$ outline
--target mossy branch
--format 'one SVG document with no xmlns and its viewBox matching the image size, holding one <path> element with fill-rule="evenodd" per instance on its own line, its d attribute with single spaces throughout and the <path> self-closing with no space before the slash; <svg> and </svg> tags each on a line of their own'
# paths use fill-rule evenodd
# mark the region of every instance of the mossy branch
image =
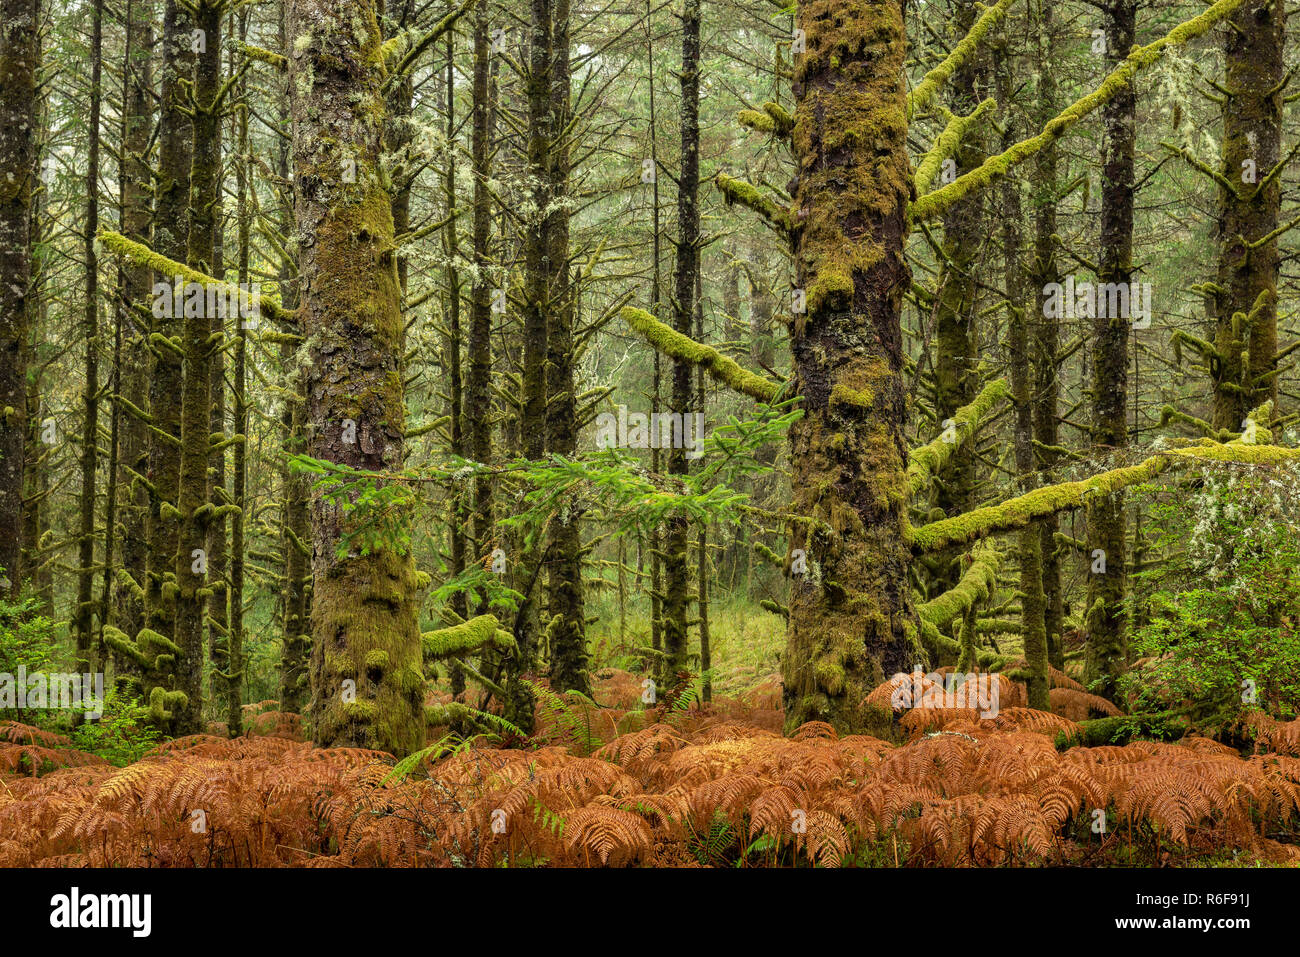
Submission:
<svg viewBox="0 0 1300 957">
<path fill-rule="evenodd" d="M 142 244 L 129 239 L 112 230 L 101 229 L 96 236 L 106 249 L 129 260 L 138 266 L 150 269 L 164 276 L 181 276 L 185 281 L 220 289 L 229 294 L 242 295 L 241 290 L 233 284 L 217 279 L 183 264 L 165 257 Z M 272 318 L 283 321 L 294 321 L 294 313 L 283 308 L 277 296 L 262 294 L 259 299 L 259 306 Z"/>
<path fill-rule="evenodd" d="M 1044 517 L 1084 506 L 1089 496 L 1106 495 L 1121 489 L 1148 481 L 1171 467 L 1181 467 L 1201 461 L 1265 465 L 1272 465 L 1300 459 L 1300 449 L 1242 443 L 1238 440 L 1227 444 L 1219 444 L 1205 440 L 1198 444 L 1159 453 L 1135 465 L 1110 470 L 1084 480 L 1045 486 L 997 505 L 981 508 L 910 531 L 912 546 L 917 552 L 928 552 L 1025 526 Z"/>
<path fill-rule="evenodd" d="M 1001 561 L 1001 555 L 991 543 L 981 543 L 971 553 L 971 563 L 956 586 L 933 599 L 918 606 L 917 611 L 920 618 L 938 629 L 947 627 L 953 620 L 962 615 L 975 604 L 986 601 L 990 598 L 996 585 L 997 572 Z"/>
<path fill-rule="evenodd" d="M 1108 102 L 1130 85 L 1136 73 L 1160 59 L 1169 48 L 1183 44 L 1205 33 L 1234 12 L 1245 0 L 1220 0 L 1197 16 L 1177 26 L 1163 37 L 1133 51 L 1095 90 L 1076 101 L 1050 121 L 1039 133 L 986 160 L 983 164 L 944 187 L 917 200 L 911 207 L 911 221 L 918 222 L 936 218 L 974 189 L 980 189 L 1006 175 L 1015 167 L 1059 139 L 1085 117 Z"/>
<path fill-rule="evenodd" d="M 922 196 L 928 193 L 944 161 L 954 156 L 970 129 L 980 121 L 984 113 L 996 106 L 996 101 L 990 98 L 983 101 L 969 115 L 948 114 L 947 125 L 917 166 L 914 175 L 914 183 L 917 196 Z"/>
<path fill-rule="evenodd" d="M 714 179 L 715 185 L 723 195 L 728 205 L 738 203 L 758 213 L 765 222 L 784 236 L 789 235 L 791 228 L 791 220 L 790 213 L 748 181 L 718 172 Z"/>
<path fill-rule="evenodd" d="M 421 639 L 425 659 L 438 659 L 466 654 L 489 644 L 503 650 L 513 650 L 515 646 L 514 638 L 502 628 L 494 615 L 484 614 L 453 626 L 424 633 Z"/>
<path fill-rule="evenodd" d="M 619 312 L 624 322 L 660 352 L 670 358 L 700 366 L 712 377 L 734 390 L 764 403 L 772 403 L 782 391 L 782 385 L 744 369 L 733 360 L 709 346 L 701 344 L 654 318 L 649 312 L 628 305 Z"/>
<path fill-rule="evenodd" d="M 953 74 L 976 53 L 979 45 L 990 30 L 1002 20 L 1014 0 L 1000 0 L 985 10 L 966 35 L 940 64 L 930 70 L 908 96 L 907 113 L 908 119 L 923 112 L 937 93 Z"/>
<path fill-rule="evenodd" d="M 794 117 L 777 103 L 769 101 L 764 103 L 761 111 L 745 109 L 739 112 L 737 118 L 741 124 L 751 129 L 787 139 L 792 133 L 794 125 Z"/>
<path fill-rule="evenodd" d="M 411 67 L 420 54 L 452 28 L 460 17 L 471 9 L 480 0 L 466 0 L 458 8 L 450 12 L 431 29 L 417 37 L 416 31 L 410 30 L 398 34 L 383 43 L 379 51 L 385 63 L 396 62 L 388 82 L 405 74 Z"/>
<path fill-rule="evenodd" d="M 251 60 L 261 62 L 268 65 L 281 72 L 287 71 L 288 65 L 288 59 L 281 54 L 253 45 L 245 43 L 238 43 L 238 50 Z"/>
<path fill-rule="evenodd" d="M 1006 381 L 999 379 L 989 383 L 970 404 L 955 411 L 952 417 L 954 435 L 947 440 L 943 434 L 927 444 L 915 449 L 909 454 L 908 473 L 909 493 L 914 496 L 927 488 L 955 451 L 975 432 L 998 405 L 1011 395 Z"/>
</svg>

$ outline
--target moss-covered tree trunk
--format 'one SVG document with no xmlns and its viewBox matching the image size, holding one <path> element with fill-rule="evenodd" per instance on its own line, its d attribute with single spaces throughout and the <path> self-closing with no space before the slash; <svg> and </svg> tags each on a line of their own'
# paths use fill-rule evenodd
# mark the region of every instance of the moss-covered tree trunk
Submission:
<svg viewBox="0 0 1300 957">
<path fill-rule="evenodd" d="M 520 436 L 523 454 L 534 461 L 545 457 L 547 389 L 546 370 L 549 328 L 553 306 L 549 257 L 556 210 L 552 202 L 554 181 L 550 163 L 559 118 L 554 115 L 551 94 L 553 71 L 552 0 L 530 0 L 529 61 L 526 77 L 528 210 L 524 239 L 524 291 Z M 521 605 L 515 630 L 517 645 L 508 685 L 507 718 L 528 733 L 533 728 L 533 696 L 525 677 L 537 669 L 540 649 L 536 588 L 545 551 L 539 534 L 519 558 L 525 600 Z"/>
<path fill-rule="evenodd" d="M 1042 148 L 1034 157 L 1032 178 L 1034 215 L 1033 253 L 1030 269 L 1030 292 L 1034 299 L 1033 321 L 1030 327 L 1033 368 L 1033 424 L 1040 478 L 1050 479 L 1052 468 L 1058 459 L 1059 431 L 1058 408 L 1060 389 L 1058 358 L 1059 330 L 1056 320 L 1043 316 L 1041 291 L 1050 283 L 1060 282 L 1061 274 L 1057 258 L 1058 151 L 1053 141 Z M 1039 524 L 1044 600 L 1044 623 L 1052 665 L 1061 668 L 1065 665 L 1061 634 L 1064 616 L 1060 561 L 1056 539 L 1060 521 L 1052 514 Z M 1055 58 L 1057 47 L 1050 0 L 1031 0 L 1037 37 L 1036 60 L 1037 94 L 1033 108 L 1034 124 L 1039 130 L 1056 115 L 1059 105 Z"/>
<path fill-rule="evenodd" d="M 400 295 L 393 243 L 392 195 L 380 164 L 386 111 L 382 87 L 386 74 L 372 0 L 291 0 L 288 18 L 293 167 L 299 250 L 300 309 L 309 358 L 306 380 L 310 456 L 371 472 L 401 469 L 405 432 Z M 424 737 L 422 656 L 417 621 L 417 579 L 411 554 L 387 542 L 366 550 L 348 539 L 358 519 L 316 492 L 311 503 L 313 576 L 311 665 L 313 738 L 321 746 L 363 746 L 405 754 L 422 747 Z"/>
<path fill-rule="evenodd" d="M 180 459 L 182 371 L 180 355 L 159 341 L 151 342 L 154 363 L 149 385 L 150 414 L 155 431 L 149 431 L 148 480 L 152 484 L 149 516 L 145 596 L 147 637 L 152 641 L 156 636 L 170 642 L 174 634 L 174 577 L 178 556 L 177 497 L 180 479 Z M 193 21 L 187 8 L 173 0 L 164 3 L 158 143 L 158 181 L 155 187 L 154 251 L 179 263 L 187 259 L 192 131 L 182 81 L 190 82 L 192 70 Z M 151 337 L 180 341 L 184 316 L 168 309 L 152 324 Z M 152 673 L 143 690 L 150 697 L 155 686 L 172 691 L 174 660 Z"/>
<path fill-rule="evenodd" d="M 805 31 L 807 52 L 795 61 L 797 189 L 795 193 L 795 257 L 798 286 L 805 291 L 806 313 L 795 315 L 792 330 L 794 393 L 803 396 L 804 417 L 791 428 L 793 512 L 801 518 L 792 531 L 791 548 L 805 550 L 808 572 L 792 584 L 787 651 L 782 662 L 787 726 L 820 719 L 847 730 L 865 726 L 859 702 L 886 675 L 909 669 L 918 660 L 917 621 L 910 595 L 906 513 L 906 412 L 900 307 L 911 277 L 903 253 L 911 175 L 906 146 L 905 35 L 901 0 L 815 0 L 800 5 L 799 26 Z"/>
<path fill-rule="evenodd" d="M 116 570 L 115 625 L 128 635 L 135 635 L 144 624 L 144 584 L 146 580 L 146 525 L 150 496 L 142 479 L 147 472 L 148 429 L 140 414 L 148 407 L 147 386 L 149 375 L 145 349 L 134 309 L 147 306 L 152 284 L 150 269 L 126 258 L 119 265 L 119 297 L 115 305 L 122 334 L 123 360 L 116 386 L 123 412 L 119 416 L 119 485 L 126 489 L 117 530 L 121 568 Z M 151 246 L 152 193 L 150 171 L 145 160 L 152 129 L 152 91 L 153 3 L 129 0 L 123 66 L 122 149 L 119 156 L 121 231 L 128 239 Z M 135 667 L 128 657 L 118 661 L 119 674 Z"/>
<path fill-rule="evenodd" d="M 175 559 L 175 643 L 178 647 L 177 689 L 187 696 L 175 719 L 174 730 L 180 734 L 196 733 L 203 728 L 203 685 L 204 645 L 207 599 L 212 595 L 209 534 L 214 508 L 210 496 L 208 473 L 211 452 L 210 375 L 214 315 L 205 302 L 193 303 L 187 294 L 182 343 L 184 354 L 181 399 L 181 439 L 180 476 L 177 504 L 179 514 L 178 549 Z M 194 28 L 202 38 L 195 62 L 192 102 L 193 146 L 190 185 L 190 211 L 187 260 L 191 267 L 211 276 L 214 264 L 214 230 L 220 178 L 220 127 L 216 99 L 220 81 L 220 35 L 222 14 L 219 0 L 202 0 L 195 7 Z"/>
<path fill-rule="evenodd" d="M 281 651 L 279 697 L 281 711 L 302 713 L 310 695 L 309 661 L 311 645 L 310 623 L 311 555 L 309 477 L 290 468 L 286 459 L 281 466 L 281 500 L 280 523 L 283 584 L 280 607 Z M 306 422 L 305 377 L 292 342 L 284 342 L 279 350 L 287 398 L 281 415 L 284 449 L 289 456 L 306 452 Z M 295 310 L 280 330 L 291 337 L 302 333 L 301 316 L 296 312 L 299 300 L 296 263 L 287 254 L 281 259 L 278 278 L 284 307 Z M 294 229 L 288 143 L 281 139 L 276 169 L 285 186 L 280 214 L 280 232 L 290 237 Z M 281 121 L 287 129 L 290 123 L 289 81 L 286 75 L 281 102 Z M 287 9 L 280 5 L 279 47 L 287 50 Z"/>
<path fill-rule="evenodd" d="M 674 274 L 673 309 L 673 329 L 689 337 L 693 331 L 697 278 L 699 267 L 700 222 L 698 207 L 699 156 L 700 0 L 685 0 L 682 17 L 682 56 L 680 73 L 680 163 L 677 200 L 678 233 Z M 668 679 L 687 669 L 690 565 L 688 550 L 689 521 L 685 515 L 673 515 L 666 523 L 663 552 L 664 571 L 663 614 L 664 663 Z M 695 409 L 694 371 L 690 362 L 675 360 L 672 367 L 671 412 L 682 416 L 684 431 L 686 419 Z M 668 473 L 682 482 L 690 469 L 683 442 L 674 442 L 668 453 Z"/>
<path fill-rule="evenodd" d="M 0 165 L 8 174 L 0 179 L 0 570 L 0 594 L 16 593 L 22 581 L 24 463 L 27 432 L 27 342 L 31 311 L 32 247 L 32 197 L 36 179 L 37 85 L 39 77 L 38 0 L 4 0 L 0 5 L 0 29 L 3 33 L 0 49 Z"/>
<path fill-rule="evenodd" d="M 231 516 L 229 587 L 229 620 L 223 655 L 218 663 L 226 712 L 227 732 L 232 737 L 242 734 L 242 711 L 244 680 L 244 637 L 243 612 L 245 573 L 245 537 L 247 497 L 247 450 L 245 441 L 238 441 L 233 448 L 232 498 L 237 510 Z M 233 134 L 236 145 L 236 221 L 238 240 L 237 281 L 243 285 L 250 281 L 251 222 L 249 160 L 249 121 L 247 108 L 235 114 Z M 248 323 L 241 316 L 236 323 L 232 390 L 234 431 L 237 436 L 248 436 L 248 403 L 246 394 Z M 241 43 L 247 40 L 250 12 L 245 8 L 238 12 L 238 33 Z M 238 92 L 241 100 L 247 97 L 247 84 L 241 79 Z"/>
<path fill-rule="evenodd" d="M 952 205 L 943 218 L 942 259 L 935 312 L 934 362 L 934 409 L 938 428 L 959 409 L 971 403 L 979 391 L 977 309 L 978 284 L 985 233 L 984 192 L 977 190 Z M 966 442 L 950 456 L 935 485 L 934 505 L 948 515 L 960 514 L 973 506 L 976 480 L 974 442 Z M 949 83 L 949 108 L 955 113 L 966 116 L 974 111 L 980 100 L 977 85 L 984 77 L 983 55 L 968 57 L 955 72 Z M 987 156 L 976 125 L 964 138 L 954 157 L 957 176 L 978 167 Z M 953 42 L 965 37 L 976 20 L 976 4 L 970 0 L 954 0 Z M 962 575 L 961 552 L 954 551 L 941 566 L 938 582 L 940 592 L 956 585 Z"/>
<path fill-rule="evenodd" d="M 1279 271 L 1278 224 L 1281 194 L 1280 148 L 1284 94 L 1285 7 L 1281 0 L 1246 0 L 1231 17 L 1225 35 L 1225 78 L 1223 84 L 1223 180 L 1219 186 L 1218 270 L 1211 296 L 1216 323 L 1214 344 L 1218 355 L 1210 360 L 1215 390 L 1213 426 L 1240 432 L 1247 414 L 1265 401 L 1277 398 L 1277 284 Z"/>
<path fill-rule="evenodd" d="M 469 453 L 474 461 L 486 465 L 492 462 L 492 308 L 493 285 L 491 278 L 492 195 L 490 186 L 495 118 L 486 0 L 481 0 L 475 12 L 473 32 L 472 126 L 471 141 L 473 186 L 471 243 L 474 266 L 474 280 L 471 291 L 468 342 L 468 372 L 465 395 Z M 481 475 L 475 481 L 472 537 L 477 560 L 483 561 L 494 548 L 493 481 L 489 475 Z M 487 607 L 479 607 L 475 613 L 484 613 Z"/>
<path fill-rule="evenodd" d="M 1090 688 L 1095 680 L 1098 694 L 1113 695 L 1116 681 L 1125 666 L 1126 516 L 1122 489 L 1109 495 L 1090 498 L 1086 511 L 1089 569 L 1085 623 L 1087 644 L 1086 673 Z M 1127 286 L 1132 276 L 1136 124 L 1136 93 L 1130 83 L 1107 102 L 1102 111 L 1104 157 L 1098 283 Z M 1128 446 L 1127 393 L 1131 315 L 1109 315 L 1116 310 L 1106 308 L 1092 322 L 1091 430 L 1093 446 L 1105 456 Z M 1103 9 L 1107 64 L 1113 67 L 1124 59 L 1136 40 L 1136 0 L 1113 0 Z"/>
<path fill-rule="evenodd" d="M 86 215 L 83 238 L 85 278 L 82 331 L 84 351 L 83 419 L 81 435 L 77 594 L 72 620 L 78 671 L 92 671 L 95 606 L 93 591 L 95 572 L 96 483 L 99 442 L 99 309 L 98 256 L 95 240 L 99 219 L 99 182 L 103 15 L 102 0 L 95 0 L 91 7 L 91 63 L 86 183 Z"/>
<path fill-rule="evenodd" d="M 1001 235 L 1004 259 L 1004 288 L 1008 303 L 1007 352 L 1015 417 L 1013 447 L 1017 475 L 1015 488 L 1022 495 L 1038 487 L 1033 439 L 1033 406 L 1031 394 L 1031 357 L 1028 316 L 1041 302 L 1034 290 L 1026 290 L 1023 241 L 1023 209 L 1020 176 L 1008 176 L 1000 186 Z M 1020 578 L 1021 606 L 1025 656 L 1028 667 L 1028 706 L 1046 711 L 1050 708 L 1047 634 L 1045 626 L 1041 544 L 1038 527 L 1030 524 L 1016 532 L 1016 544 Z M 1008 44 L 996 49 L 998 101 L 1009 102 L 1015 79 Z M 1015 143 L 1021 125 L 1011 118 L 1004 125 L 1003 149 Z"/>
<path fill-rule="evenodd" d="M 228 512 L 219 506 L 230 506 L 232 499 L 227 484 L 227 372 L 226 355 L 229 342 L 237 337 L 246 317 L 228 315 L 230 310 L 216 310 L 209 313 L 212 347 L 209 358 L 209 411 L 211 435 L 222 437 L 211 444 L 208 467 L 208 500 L 216 509 L 207 530 L 208 578 L 210 592 L 206 613 L 209 657 L 215 668 L 212 678 L 212 697 L 224 701 L 228 690 L 223 674 L 228 655 L 227 643 L 230 629 L 229 588 L 229 548 L 226 517 Z M 225 261 L 223 223 L 223 181 L 222 118 L 219 112 L 214 118 L 214 140 L 211 146 L 216 173 L 211 210 L 212 250 L 208 273 L 219 278 L 225 279 Z M 221 51 L 219 46 L 217 52 L 211 55 L 213 76 L 219 85 L 222 80 Z M 217 4 L 216 23 L 219 30 L 228 6 L 224 1 Z M 235 69 L 233 46 L 230 52 L 230 69 Z M 210 54 L 204 51 L 199 60 L 206 60 Z"/>
</svg>

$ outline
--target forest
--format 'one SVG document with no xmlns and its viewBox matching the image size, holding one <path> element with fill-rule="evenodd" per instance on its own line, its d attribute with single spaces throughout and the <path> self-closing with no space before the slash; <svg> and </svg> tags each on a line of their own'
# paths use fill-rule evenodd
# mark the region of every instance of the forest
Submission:
<svg viewBox="0 0 1300 957">
<path fill-rule="evenodd" d="M 1296 867 L 1300 857 L 1300 18 L 1285 0 L 0 0 L 0 868 L 282 868 Z"/>
</svg>

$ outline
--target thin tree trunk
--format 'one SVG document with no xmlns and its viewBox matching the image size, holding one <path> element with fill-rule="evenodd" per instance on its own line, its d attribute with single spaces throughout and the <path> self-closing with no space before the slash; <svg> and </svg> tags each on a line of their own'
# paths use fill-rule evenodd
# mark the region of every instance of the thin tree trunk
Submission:
<svg viewBox="0 0 1300 957">
<path fill-rule="evenodd" d="M 569 261 L 569 212 L 560 208 L 548 235 L 552 309 L 547 342 L 547 452 L 570 458 L 576 453 L 578 438 L 574 330 L 578 309 L 578 295 Z M 563 508 L 552 518 L 548 582 L 548 640 L 551 656 L 550 682 L 555 690 L 590 693 L 587 667 L 580 517 L 575 509 Z M 571 117 L 569 52 L 570 0 L 555 0 L 553 20 L 551 98 L 556 136 L 568 137 Z M 558 200 L 569 195 L 569 149 L 562 139 L 551 146 L 552 198 Z"/>
<path fill-rule="evenodd" d="M 1085 680 L 1102 695 L 1110 696 L 1116 693 L 1116 682 L 1125 667 L 1126 518 L 1123 489 L 1107 495 L 1090 497 L 1086 511 L 1090 565 L 1085 622 L 1087 641 Z M 1111 98 L 1103 108 L 1104 157 L 1098 282 L 1127 288 L 1132 276 L 1136 125 L 1136 94 L 1131 85 Z M 1123 450 L 1128 444 L 1127 393 L 1131 316 L 1110 314 L 1111 308 L 1097 308 L 1098 316 L 1092 320 L 1091 444 L 1106 455 Z M 1103 13 L 1108 66 L 1112 68 L 1125 57 L 1136 41 L 1136 0 L 1111 0 Z"/>
<path fill-rule="evenodd" d="M 690 336 L 692 331 L 699 260 L 700 226 L 698 207 L 699 163 L 700 0 L 685 0 L 682 17 L 680 134 L 680 168 L 678 176 L 678 233 L 674 279 L 673 325 L 677 332 Z M 666 679 L 671 682 L 686 670 L 688 649 L 689 581 L 688 535 L 689 521 L 685 515 L 675 514 L 667 519 L 663 552 L 665 575 L 663 598 L 664 640 Z M 695 408 L 692 364 L 674 360 L 672 373 L 671 414 L 682 416 L 682 431 L 668 453 L 668 474 L 680 484 L 690 471 L 684 441 L 686 418 Z"/>
<path fill-rule="evenodd" d="M 36 174 L 37 88 L 40 60 L 38 33 L 38 0 L 1 0 L 0 27 L 4 34 L 0 51 L 0 167 L 11 174 L 0 182 L 0 417 L 0 559 L 0 594 L 17 594 L 22 581 L 24 458 L 27 429 L 27 382 L 28 336 L 31 323 L 32 233 L 32 198 Z"/>
<path fill-rule="evenodd" d="M 94 0 L 91 10 L 91 68 L 86 184 L 86 215 L 83 237 L 83 254 L 85 261 L 85 296 L 83 322 L 85 345 L 82 442 L 80 453 L 81 484 L 79 510 L 77 597 L 72 625 L 75 636 L 77 665 L 79 672 L 92 672 L 95 605 L 93 594 L 95 571 L 96 479 L 99 426 L 98 410 L 100 389 L 98 374 L 99 325 L 98 258 L 95 242 L 99 216 L 98 187 L 100 143 L 100 103 L 101 97 L 103 0 Z"/>
</svg>

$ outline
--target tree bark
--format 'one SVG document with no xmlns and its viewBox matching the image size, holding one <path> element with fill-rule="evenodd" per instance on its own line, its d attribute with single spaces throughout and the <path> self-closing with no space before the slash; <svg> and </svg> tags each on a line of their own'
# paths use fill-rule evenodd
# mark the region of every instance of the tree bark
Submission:
<svg viewBox="0 0 1300 957">
<path fill-rule="evenodd" d="M 805 550 L 808 573 L 792 583 L 787 649 L 782 662 L 787 727 L 822 719 L 845 731 L 869 727 L 859 703 L 886 675 L 910 669 L 921 653 L 909 581 L 910 552 L 906 541 L 906 408 L 900 309 L 911 276 L 903 254 L 911 174 L 906 145 L 905 35 L 901 0 L 815 0 L 800 5 L 799 24 L 805 32 L 807 52 L 795 62 L 797 180 L 794 243 L 797 283 L 805 291 L 806 313 L 794 315 L 792 339 L 795 378 L 791 394 L 803 396 L 804 417 L 791 427 L 792 512 L 803 518 L 794 525 L 790 547 Z"/>
<path fill-rule="evenodd" d="M 0 418 L 0 558 L 0 594 L 17 594 L 22 582 L 23 508 L 25 444 L 27 433 L 27 339 L 31 321 L 32 237 L 32 198 L 36 173 L 37 87 L 40 64 L 38 33 L 38 0 L 4 0 L 0 5 L 0 30 L 4 31 L 0 52 L 0 166 L 11 174 L 0 181 Z"/>
<path fill-rule="evenodd" d="M 291 0 L 289 11 L 289 76 L 302 323 L 310 357 L 306 377 L 309 454 L 315 458 L 371 472 L 402 469 L 405 430 L 400 291 L 393 241 L 392 195 L 379 170 L 385 117 L 381 41 L 372 0 Z M 314 741 L 321 746 L 360 746 L 407 754 L 422 747 L 424 738 L 422 654 L 416 616 L 418 586 L 411 552 L 381 541 L 366 553 L 346 540 L 357 520 L 317 491 L 312 496 L 312 712 Z"/>
</svg>

